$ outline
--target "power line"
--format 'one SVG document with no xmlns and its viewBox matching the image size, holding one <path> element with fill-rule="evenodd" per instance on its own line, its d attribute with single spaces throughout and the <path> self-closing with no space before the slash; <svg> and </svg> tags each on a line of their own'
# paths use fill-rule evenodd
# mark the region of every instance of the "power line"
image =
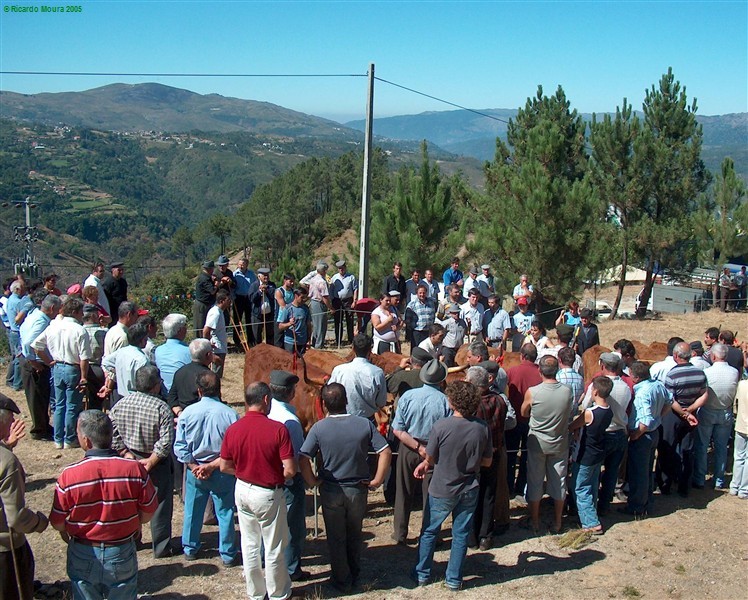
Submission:
<svg viewBox="0 0 748 600">
<path fill-rule="evenodd" d="M 287 74 L 273 73 L 267 73 L 263 74 L 255 73 L 152 73 L 96 72 L 72 72 L 50 71 L 6 71 L 2 70 L 0 75 L 31 75 L 60 76 L 92 76 L 96 77 L 103 76 L 137 77 L 185 77 L 228 78 L 260 78 L 264 77 L 271 78 L 297 77 L 302 78 L 319 78 L 366 77 L 368 74 L 318 74 L 320 73 L 307 74 L 285 73 Z"/>
<path fill-rule="evenodd" d="M 416 90 L 412 88 L 383 79 L 375 76 L 375 79 L 379 81 L 390 85 L 437 101 L 487 118 L 507 124 L 509 124 L 509 121 L 480 111 L 463 106 L 441 98 Z"/>
</svg>

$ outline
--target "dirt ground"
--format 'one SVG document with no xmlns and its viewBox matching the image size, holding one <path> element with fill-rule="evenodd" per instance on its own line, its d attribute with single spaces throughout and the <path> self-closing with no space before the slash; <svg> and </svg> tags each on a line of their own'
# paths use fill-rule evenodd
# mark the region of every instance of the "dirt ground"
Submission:
<svg viewBox="0 0 748 600">
<path fill-rule="evenodd" d="M 654 515 L 640 521 L 612 512 L 603 522 L 607 533 L 578 550 L 561 548 L 559 536 L 530 537 L 516 525 L 525 510 L 513 504 L 511 529 L 495 541 L 497 547 L 490 551 L 470 551 L 465 564 L 465 588 L 459 595 L 471 598 L 745 598 L 748 585 L 748 502 L 708 488 L 702 491 L 694 490 L 688 499 L 673 496 L 656 498 Z M 392 512 L 381 491 L 371 494 L 366 522 L 362 580 L 355 597 L 378 599 L 443 598 L 453 597 L 442 582 L 450 545 L 445 543 L 435 556 L 436 583 L 414 590 L 408 575 L 416 560 L 416 546 L 398 547 L 391 542 Z M 178 557 L 154 560 L 148 548 L 139 551 L 139 593 L 146 598 L 203 600 L 246 597 L 242 568 L 224 569 L 217 554 L 217 527 L 204 527 L 205 546 L 197 562 L 188 563 Z M 675 334 L 689 340 L 702 339 L 705 328 L 718 325 L 746 334 L 748 315 L 713 312 L 666 317 L 646 322 L 625 321 L 605 322 L 600 325 L 602 344 L 610 346 L 621 336 L 646 342 L 665 341 Z M 28 474 L 27 504 L 34 509 L 49 511 L 56 478 L 62 468 L 83 456 L 80 450 L 54 450 L 53 444 L 24 439 L 15 450 Z M 312 492 L 307 492 L 307 539 L 302 566 L 313 574 L 312 580 L 293 586 L 300 596 L 310 598 L 334 598 L 337 594 L 323 582 L 329 575 L 323 520 L 319 514 L 319 537 L 314 537 L 315 518 Z M 46 584 L 65 579 L 65 545 L 53 529 L 29 536 L 36 560 L 36 578 Z M 237 409 L 241 408 L 243 355 L 229 355 L 223 389 L 224 398 Z M 182 523 L 182 507 L 176 499 L 172 533 L 178 544 Z M 30 421 L 24 396 L 3 388 L 23 408 L 23 419 Z M 411 539 L 415 542 L 421 517 L 417 511 L 411 519 Z M 572 518 L 565 519 L 571 531 L 578 527 Z M 146 526 L 144 540 L 151 536 Z"/>
</svg>

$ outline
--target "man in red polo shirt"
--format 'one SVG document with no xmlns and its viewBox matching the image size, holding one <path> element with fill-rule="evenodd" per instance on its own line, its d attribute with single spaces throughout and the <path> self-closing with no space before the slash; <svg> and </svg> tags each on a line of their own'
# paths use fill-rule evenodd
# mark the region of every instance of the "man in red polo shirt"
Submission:
<svg viewBox="0 0 748 600">
<path fill-rule="evenodd" d="M 112 600 L 136 597 L 138 568 L 135 539 L 139 534 L 142 525 L 150 520 L 158 505 L 156 492 L 143 465 L 136 461 L 120 457 L 111 447 L 113 427 L 108 417 L 100 410 L 87 410 L 80 414 L 77 424 L 77 435 L 81 446 L 86 452 L 84 460 L 64 468 L 57 482 L 50 521 L 68 544 L 67 559 L 68 571 L 75 598 L 108 598 Z"/>
<path fill-rule="evenodd" d="M 253 600 L 261 600 L 267 596 L 271 600 L 285 600 L 291 596 L 291 582 L 285 558 L 285 549 L 288 543 L 288 529 L 285 499 L 283 487 L 286 480 L 295 476 L 297 469 L 293 446 L 285 425 L 267 418 L 272 399 L 270 388 L 263 381 L 248 385 L 245 393 L 246 415 L 227 429 L 222 445 L 220 467 L 222 472 L 236 476 L 235 497 L 239 520 L 244 570 L 248 596 Z M 265 576 L 263 577 L 260 552 L 263 545 L 265 554 Z"/>
<path fill-rule="evenodd" d="M 523 345 L 520 350 L 520 364 L 507 370 L 507 385 L 508 399 L 515 410 L 517 421 L 516 427 L 506 433 L 505 438 L 507 457 L 507 478 L 510 498 L 517 496 L 523 497 L 526 484 L 527 460 L 527 437 L 529 429 L 529 419 L 521 416 L 520 410 L 527 390 L 531 387 L 541 384 L 541 378 L 538 367 L 535 363 L 537 356 L 537 350 L 533 344 L 528 343 Z M 515 469 L 517 461 L 517 453 L 521 448 L 521 455 L 518 470 L 515 477 Z"/>
</svg>

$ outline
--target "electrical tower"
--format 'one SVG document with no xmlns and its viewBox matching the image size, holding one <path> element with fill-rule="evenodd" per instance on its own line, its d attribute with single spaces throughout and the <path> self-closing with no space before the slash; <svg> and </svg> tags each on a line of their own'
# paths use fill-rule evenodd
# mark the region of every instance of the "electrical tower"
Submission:
<svg viewBox="0 0 748 600">
<path fill-rule="evenodd" d="M 31 225 L 31 209 L 37 206 L 31 202 L 30 196 L 21 201 L 14 201 L 10 203 L 3 203 L 2 206 L 6 207 L 12 204 L 18 208 L 25 207 L 25 226 L 13 226 L 14 240 L 15 241 L 23 244 L 23 254 L 14 259 L 14 270 L 15 274 L 21 273 L 30 277 L 38 277 L 39 270 L 33 251 L 33 242 L 38 241 L 38 228 Z"/>
</svg>

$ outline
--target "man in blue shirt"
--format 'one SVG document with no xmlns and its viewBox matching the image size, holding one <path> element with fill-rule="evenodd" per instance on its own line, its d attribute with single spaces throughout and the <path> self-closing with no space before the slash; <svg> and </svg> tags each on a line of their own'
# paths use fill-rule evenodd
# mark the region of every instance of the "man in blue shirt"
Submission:
<svg viewBox="0 0 748 600">
<path fill-rule="evenodd" d="M 463 274 L 459 269 L 460 262 L 458 257 L 452 257 L 451 266 L 443 273 L 443 280 L 444 286 L 455 284 L 462 289 L 464 282 L 464 278 Z"/>
<path fill-rule="evenodd" d="M 16 391 L 20 391 L 22 387 L 21 371 L 20 367 L 19 356 L 21 354 L 20 331 L 20 327 L 27 314 L 34 306 L 33 302 L 26 293 L 27 289 L 24 280 L 18 279 L 12 283 L 10 288 L 11 294 L 6 304 L 6 311 L 10 328 L 8 332 L 8 338 L 10 347 L 13 370 L 12 379 L 9 386 Z"/>
<path fill-rule="evenodd" d="M 162 323 L 162 327 L 166 341 L 155 349 L 155 362 L 161 374 L 166 394 L 172 387 L 174 375 L 179 368 L 190 363 L 191 359 L 188 345 L 184 342 L 187 332 L 187 316 L 177 313 L 173 313 L 166 316 Z"/>
<path fill-rule="evenodd" d="M 437 306 L 436 302 L 432 298 L 428 297 L 428 290 L 425 284 L 419 283 L 416 289 L 416 298 L 408 303 L 405 313 L 405 321 L 407 325 L 410 336 L 411 347 L 415 348 L 422 342 L 429 337 L 429 328 L 435 321 Z"/>
<path fill-rule="evenodd" d="M 307 294 L 304 288 L 298 288 L 294 290 L 294 297 L 293 301 L 280 310 L 278 314 L 278 329 L 284 332 L 283 343 L 286 351 L 300 355 L 304 354 L 311 337 L 312 325 L 310 311 L 306 303 L 307 298 Z"/>
<path fill-rule="evenodd" d="M 235 318 L 234 341 L 236 347 L 241 347 L 241 342 L 237 343 L 237 334 L 240 322 L 244 325 L 248 345 L 254 345 L 254 338 L 251 326 L 251 316 L 249 300 L 249 292 L 251 284 L 257 281 L 257 277 L 253 271 L 248 268 L 248 258 L 241 258 L 238 262 L 238 268 L 233 272 L 235 284 L 234 292 L 235 294 L 233 310 Z"/>
<path fill-rule="evenodd" d="M 414 469 L 426 456 L 426 448 L 431 430 L 435 422 L 451 414 L 447 397 L 441 390 L 447 375 L 447 368 L 441 361 L 434 359 L 424 365 L 419 372 L 419 378 L 425 385 L 406 391 L 398 401 L 392 425 L 393 432 L 399 441 L 399 453 L 396 466 L 396 493 L 394 507 L 394 529 L 392 537 L 397 543 L 403 545 L 407 542 L 409 519 L 418 485 L 422 488 L 422 497 L 424 509 L 426 505 L 430 480 L 430 473 L 420 481 L 413 475 Z"/>
<path fill-rule="evenodd" d="M 631 376 L 634 383 L 634 397 L 628 423 L 629 437 L 628 462 L 629 493 L 627 506 L 620 508 L 619 512 L 636 516 L 644 516 L 652 509 L 654 482 L 652 471 L 659 438 L 658 429 L 662 421 L 662 416 L 670 410 L 672 403 L 672 396 L 662 382 L 650 378 L 650 370 L 646 363 L 635 361 L 630 367 Z"/>
<path fill-rule="evenodd" d="M 197 389 L 200 400 L 184 409 L 179 416 L 174 447 L 174 453 L 187 470 L 186 475 L 184 505 L 184 522 L 182 538 L 185 559 L 189 561 L 195 560 L 200 547 L 200 534 L 203 522 L 203 516 L 209 497 L 213 499 L 219 530 L 219 552 L 224 566 L 229 567 L 237 565 L 238 549 L 234 525 L 234 503 L 235 477 L 221 472 L 219 468 L 221 443 L 229 426 L 239 420 L 238 414 L 220 400 L 220 378 L 211 371 L 205 371 L 197 377 Z"/>
<path fill-rule="evenodd" d="M 61 301 L 58 297 L 41 288 L 34 295 L 34 300 L 40 302 L 39 308 L 32 309 L 20 327 L 21 353 L 19 359 L 21 368 L 23 385 L 32 421 L 30 436 L 36 440 L 52 441 L 52 437 L 49 419 L 50 399 L 50 368 L 39 359 L 31 346 L 32 342 L 48 327 L 52 319 L 56 318 L 61 306 Z"/>
</svg>

